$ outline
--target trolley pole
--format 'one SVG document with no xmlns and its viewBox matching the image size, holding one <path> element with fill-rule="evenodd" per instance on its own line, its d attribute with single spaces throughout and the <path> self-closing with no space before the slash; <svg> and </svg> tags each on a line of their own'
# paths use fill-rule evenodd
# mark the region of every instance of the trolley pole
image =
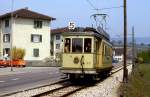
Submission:
<svg viewBox="0 0 150 97">
<path fill-rule="evenodd" d="M 124 0 L 123 4 L 124 6 L 123 10 L 124 12 L 124 58 L 123 67 L 124 65 L 123 70 L 123 82 L 126 83 L 127 83 L 128 79 L 128 70 L 126 66 L 128 65 L 126 65 L 127 63 L 127 59 L 126 61 L 127 55 L 127 13 L 126 2 L 127 4 L 126 0 Z"/>
<path fill-rule="evenodd" d="M 135 66 L 135 50 L 134 52 L 135 48 L 134 35 L 134 25 L 132 28 L 132 72 L 134 70 Z"/>
</svg>

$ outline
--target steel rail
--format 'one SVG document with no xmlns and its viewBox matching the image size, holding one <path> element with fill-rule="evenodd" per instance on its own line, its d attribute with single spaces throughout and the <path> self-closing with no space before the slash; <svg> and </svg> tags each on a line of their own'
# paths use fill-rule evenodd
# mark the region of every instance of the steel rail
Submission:
<svg viewBox="0 0 150 97">
<path fill-rule="evenodd" d="M 53 83 L 45 85 L 32 88 L 28 89 L 15 92 L 2 95 L 0 95 L 0 97 L 3 97 L 12 95 L 23 92 L 28 91 L 29 91 L 40 88 L 48 86 L 51 86 L 56 84 L 63 83 L 69 80 L 67 79 L 62 79 L 64 80 L 57 81 Z M 65 77 L 64 76 L 64 78 L 65 78 Z"/>
<path fill-rule="evenodd" d="M 37 94 L 33 96 L 30 97 L 39 97 L 47 95 L 55 92 L 60 90 L 71 86 L 71 84 L 67 84 L 67 85 L 57 88 L 47 91 L 43 92 L 44 93 Z"/>
</svg>

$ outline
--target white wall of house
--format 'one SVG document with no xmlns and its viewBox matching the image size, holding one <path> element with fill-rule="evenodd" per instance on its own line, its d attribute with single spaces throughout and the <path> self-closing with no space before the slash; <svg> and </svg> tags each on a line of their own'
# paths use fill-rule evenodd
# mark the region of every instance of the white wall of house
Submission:
<svg viewBox="0 0 150 97">
<path fill-rule="evenodd" d="M 25 48 L 26 52 L 25 60 L 41 60 L 45 58 L 50 56 L 50 38 L 49 35 L 50 37 L 49 29 L 50 31 L 49 25 L 49 21 L 46 21 L 42 20 L 43 22 L 42 28 L 34 28 L 34 19 L 16 19 L 15 24 L 13 38 L 13 45 L 17 47 Z M 34 34 L 42 35 L 42 42 L 37 43 L 31 42 L 31 35 Z M 33 54 L 33 49 L 35 49 L 38 48 L 39 50 L 39 57 L 34 57 Z M 18 38 L 15 38 L 16 37 Z"/>
<path fill-rule="evenodd" d="M 3 46 L 2 43 L 3 45 L 3 40 L 2 27 L 2 21 L 0 21 L 0 59 L 2 59 L 3 55 Z"/>
<path fill-rule="evenodd" d="M 19 47 L 20 48 L 24 48 L 26 50 L 26 54 L 24 59 L 27 60 L 43 60 L 45 58 L 50 56 L 50 36 L 49 38 L 50 34 L 49 32 L 50 30 L 50 26 L 49 28 L 50 22 L 46 20 L 41 20 L 43 25 L 42 24 L 42 28 L 34 28 L 34 19 L 17 18 L 14 18 L 13 31 L 13 46 Z M 42 35 L 42 42 L 38 42 L 38 43 L 31 42 L 31 35 L 33 34 Z M 5 23 L 3 22 L 2 30 L 3 34 L 8 33 L 10 33 L 11 30 L 9 26 L 6 30 L 4 25 Z M 39 55 L 38 57 L 34 57 L 33 53 L 33 49 L 39 49 Z M 4 43 L 3 46 L 3 48 L 7 48 L 10 47 L 10 43 Z"/>
<path fill-rule="evenodd" d="M 119 55 L 121 56 L 114 56 L 114 59 L 118 61 L 119 62 L 123 62 L 123 55 Z"/>
<path fill-rule="evenodd" d="M 2 42 L 1 40 L 2 50 L 1 48 L 2 52 L 2 58 L 4 58 L 3 55 L 7 52 L 4 52 L 4 49 L 9 48 L 9 50 L 11 46 L 10 42 L 4 42 L 3 39 L 4 37 L 3 36 L 7 34 L 9 34 L 10 36 L 11 30 L 11 19 L 10 18 L 6 19 L 9 21 L 9 26 L 7 27 L 5 27 L 5 19 L 1 20 L 1 29 L 2 33 L 1 38 Z M 14 23 L 14 22 L 13 21 L 13 23 Z"/>
<path fill-rule="evenodd" d="M 113 52 L 113 59 L 118 61 L 119 62 L 123 62 L 123 54 L 119 55 L 116 54 L 115 49 Z"/>
</svg>

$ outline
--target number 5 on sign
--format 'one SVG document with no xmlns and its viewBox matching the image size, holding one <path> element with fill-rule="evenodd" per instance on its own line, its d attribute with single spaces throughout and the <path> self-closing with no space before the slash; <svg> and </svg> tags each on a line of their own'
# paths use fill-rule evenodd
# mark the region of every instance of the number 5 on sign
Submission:
<svg viewBox="0 0 150 97">
<path fill-rule="evenodd" d="M 73 22 L 69 22 L 69 27 L 68 25 L 69 29 L 73 29 L 71 30 L 75 29 L 75 23 Z"/>
</svg>

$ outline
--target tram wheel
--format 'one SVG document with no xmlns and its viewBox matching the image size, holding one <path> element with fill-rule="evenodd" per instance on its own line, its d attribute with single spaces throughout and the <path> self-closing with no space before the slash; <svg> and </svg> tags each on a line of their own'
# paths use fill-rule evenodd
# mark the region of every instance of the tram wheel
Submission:
<svg viewBox="0 0 150 97">
<path fill-rule="evenodd" d="M 75 78 L 75 74 L 69 74 L 69 78 L 70 80 L 74 80 Z"/>
</svg>

